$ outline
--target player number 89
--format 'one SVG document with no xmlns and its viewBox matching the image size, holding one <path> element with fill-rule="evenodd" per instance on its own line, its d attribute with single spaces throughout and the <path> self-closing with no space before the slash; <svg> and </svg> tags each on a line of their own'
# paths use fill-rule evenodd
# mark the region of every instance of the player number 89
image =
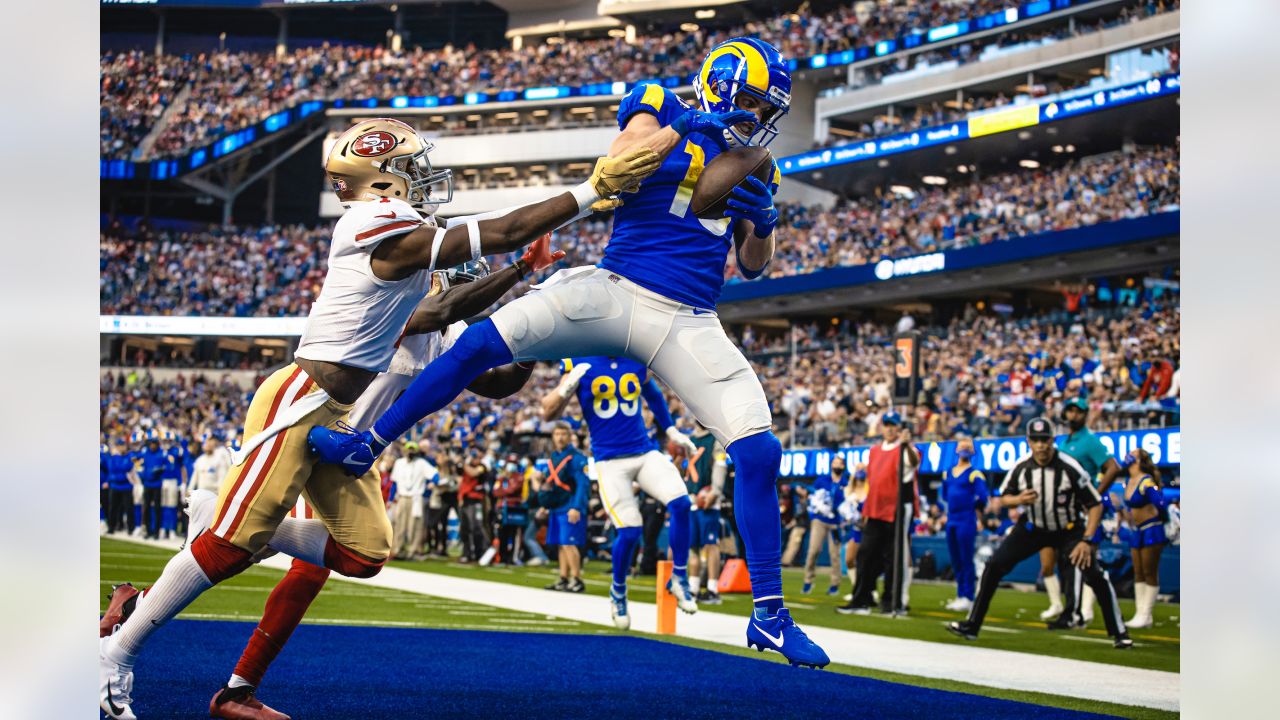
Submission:
<svg viewBox="0 0 1280 720">
<path fill-rule="evenodd" d="M 639 411 L 640 385 L 638 376 L 633 373 L 626 373 L 615 383 L 614 378 L 607 376 L 599 376 L 592 381 L 593 409 L 596 416 L 602 419 L 612 418 L 620 409 L 624 415 L 633 416 Z"/>
</svg>

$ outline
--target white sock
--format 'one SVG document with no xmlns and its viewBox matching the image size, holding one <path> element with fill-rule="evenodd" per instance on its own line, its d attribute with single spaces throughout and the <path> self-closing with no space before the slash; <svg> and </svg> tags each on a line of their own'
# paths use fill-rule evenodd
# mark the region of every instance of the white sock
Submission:
<svg viewBox="0 0 1280 720">
<path fill-rule="evenodd" d="M 1082 595 L 1079 605 L 1079 613 L 1083 616 L 1093 616 L 1093 607 L 1096 600 L 1096 596 L 1091 586 L 1084 585 L 1081 595 Z"/>
<path fill-rule="evenodd" d="M 708 583 L 708 591 L 714 594 L 718 594 L 718 580 L 709 578 Z"/>
<path fill-rule="evenodd" d="M 305 519 L 290 517 L 285 517 L 268 543 L 271 548 L 280 552 L 324 568 L 324 552 L 329 536 L 328 530 L 322 521 L 315 519 Z"/>
<path fill-rule="evenodd" d="M 105 647 L 107 658 L 119 664 L 132 666 L 146 639 L 160 626 L 168 622 L 201 594 L 213 585 L 200 567 L 189 548 L 184 548 L 167 563 L 160 577 L 147 592 L 146 603 L 139 602 L 131 616 L 112 637 Z"/>
<path fill-rule="evenodd" d="M 701 585 L 701 579 L 700 575 L 689 578 L 690 585 L 691 591 L 695 594 L 698 592 Z"/>
<path fill-rule="evenodd" d="M 1061 607 L 1062 603 L 1061 590 L 1059 578 L 1055 575 L 1044 576 L 1044 582 L 1052 607 Z"/>
<path fill-rule="evenodd" d="M 253 685 L 243 678 L 235 674 L 232 674 L 227 684 L 229 688 L 234 688 L 244 686 L 249 686 Z"/>
</svg>

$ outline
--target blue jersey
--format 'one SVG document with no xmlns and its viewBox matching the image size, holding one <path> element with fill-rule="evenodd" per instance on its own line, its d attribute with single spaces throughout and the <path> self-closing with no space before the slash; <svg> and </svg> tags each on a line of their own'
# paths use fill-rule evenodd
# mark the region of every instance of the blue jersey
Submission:
<svg viewBox="0 0 1280 720">
<path fill-rule="evenodd" d="M 149 488 L 160 487 L 167 463 L 166 453 L 162 450 L 147 450 L 140 451 L 137 456 L 141 462 L 141 467 L 139 473 L 143 486 Z"/>
<path fill-rule="evenodd" d="M 643 454 L 658 447 L 647 431 L 641 409 L 642 388 L 647 381 L 647 367 L 629 358 L 600 356 L 561 360 L 561 370 L 566 373 L 579 363 L 589 364 L 590 368 L 581 379 L 576 394 L 590 432 L 592 455 L 596 461 L 631 455 Z"/>
<path fill-rule="evenodd" d="M 733 235 L 733 219 L 701 220 L 688 211 L 693 189 L 704 167 L 723 151 L 717 141 L 697 133 L 691 133 L 670 152 L 656 173 L 642 182 L 637 192 L 625 194 L 625 204 L 615 210 L 612 235 L 599 265 L 661 295 L 697 308 L 715 309 L 724 281 L 724 270 Z M 647 113 L 656 117 L 663 128 L 691 109 L 677 95 L 659 85 L 641 84 L 632 89 L 619 105 L 618 116 L 619 128 L 625 128 L 629 120 L 638 113 Z M 775 167 L 773 183 L 775 188 L 781 176 Z"/>
<path fill-rule="evenodd" d="M 184 466 L 183 459 L 183 448 L 176 444 L 165 450 L 165 466 L 161 477 L 165 480 L 175 480 L 180 481 L 182 476 L 182 470 Z"/>
<path fill-rule="evenodd" d="M 133 487 L 128 474 L 135 468 L 133 454 L 126 452 L 116 452 L 108 455 L 105 462 L 106 464 L 107 480 L 112 490 L 129 490 Z"/>
<path fill-rule="evenodd" d="M 946 503 L 949 518 L 960 517 L 974 517 L 978 507 L 985 505 L 988 498 L 988 491 L 984 474 L 971 466 L 962 471 L 958 471 L 954 467 L 944 474 L 942 495 Z"/>
</svg>

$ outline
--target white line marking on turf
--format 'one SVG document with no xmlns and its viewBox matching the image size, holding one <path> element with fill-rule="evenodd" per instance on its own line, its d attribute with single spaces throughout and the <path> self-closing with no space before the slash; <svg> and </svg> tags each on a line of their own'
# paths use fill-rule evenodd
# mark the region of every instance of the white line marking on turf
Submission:
<svg viewBox="0 0 1280 720">
<path fill-rule="evenodd" d="M 1075 641 L 1099 643 L 1109 645 L 1113 644 L 1113 640 L 1109 639 L 1087 637 L 1072 635 L 1061 635 L 1062 639 Z"/>
<path fill-rule="evenodd" d="M 890 637 L 810 625 L 806 631 L 837 663 L 908 675 L 955 681 L 996 688 L 1035 692 L 1172 711 L 1180 710 L 1180 675 L 1175 673 L 950 643 L 940 629 L 939 642 Z M 551 615 L 612 628 L 606 597 L 550 592 L 541 589 L 387 566 L 374 578 L 343 581 L 537 614 Z M 680 636 L 739 647 L 745 646 L 745 618 L 703 610 L 694 616 L 680 615 L 678 622 Z M 629 604 L 633 630 L 652 633 L 656 630 L 656 606 L 632 600 Z M 279 554 L 262 562 L 262 566 L 286 570 L 292 559 Z M 131 538 L 126 541 L 177 550 L 177 542 L 168 545 Z M 396 623 L 345 621 L 340 624 L 365 625 L 391 625 Z M 499 629 L 495 624 L 480 629 Z"/>
</svg>

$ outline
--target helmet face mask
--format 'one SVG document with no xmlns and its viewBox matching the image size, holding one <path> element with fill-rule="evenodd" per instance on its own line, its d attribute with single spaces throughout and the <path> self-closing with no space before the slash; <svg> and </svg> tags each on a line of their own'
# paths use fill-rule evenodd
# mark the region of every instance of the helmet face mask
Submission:
<svg viewBox="0 0 1280 720">
<path fill-rule="evenodd" d="M 787 64 L 775 48 L 757 38 L 736 38 L 720 44 L 711 50 L 694 80 L 695 95 L 702 111 L 719 114 L 742 108 L 738 101 L 743 96 L 750 97 L 767 109 L 753 122 L 740 124 L 724 131 L 724 138 L 730 146 L 767 146 L 778 134 L 777 124 L 789 110 L 791 81 Z"/>
<path fill-rule="evenodd" d="M 453 192 L 452 169 L 435 170 L 431 164 L 428 155 L 435 145 L 425 141 L 422 148 L 411 155 L 395 157 L 388 161 L 385 171 L 405 179 L 407 186 L 407 196 L 406 201 L 415 206 L 431 206 L 419 208 L 425 212 L 433 213 L 440 205 L 451 201 Z M 431 191 L 434 185 L 444 184 L 443 196 L 432 196 Z"/>
</svg>

